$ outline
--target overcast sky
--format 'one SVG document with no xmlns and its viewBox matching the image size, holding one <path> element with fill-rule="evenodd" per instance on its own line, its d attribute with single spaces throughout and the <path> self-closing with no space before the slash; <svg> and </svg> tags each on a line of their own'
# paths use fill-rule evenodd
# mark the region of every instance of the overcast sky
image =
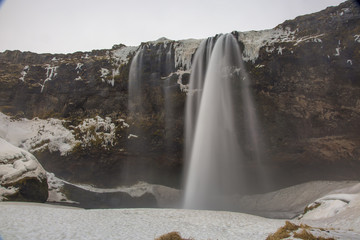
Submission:
<svg viewBox="0 0 360 240">
<path fill-rule="evenodd" d="M 260 30 L 272 28 L 288 19 L 292 19 L 300 15 L 316 12 L 330 6 L 335 6 L 345 0 L 216 0 L 96 0 L 0 0 L 0 51 L 11 50 L 33 51 L 39 53 L 49 52 L 54 53 L 63 53 L 111 48 L 115 44 L 122 43 L 129 46 L 136 46 L 143 42 L 155 40 L 161 37 L 165 37 L 175 40 L 194 38 L 204 38 L 212 36 L 218 33 L 227 33 L 235 30 L 239 31 Z"/>
</svg>

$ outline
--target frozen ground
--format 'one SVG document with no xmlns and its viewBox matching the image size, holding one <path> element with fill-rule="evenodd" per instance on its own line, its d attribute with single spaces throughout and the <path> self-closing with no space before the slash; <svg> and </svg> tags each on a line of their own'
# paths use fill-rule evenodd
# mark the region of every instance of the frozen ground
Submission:
<svg viewBox="0 0 360 240">
<path fill-rule="evenodd" d="M 109 240 L 114 239 L 130 239 L 135 240 L 154 239 L 168 232 L 177 231 L 181 234 L 183 238 L 188 238 L 192 237 L 196 240 L 205 239 L 265 239 L 268 234 L 275 231 L 285 222 L 282 220 L 273 220 L 240 213 L 206 211 L 163 209 L 121 209 L 99 210 L 87 210 L 72 208 L 61 208 L 47 205 L 35 204 L 11 203 L 0 203 L 0 234 L 4 240 L 13 240 L 17 239 L 26 240 L 77 239 L 105 239 Z"/>
<path fill-rule="evenodd" d="M 153 239 L 169 232 L 176 231 L 180 233 L 183 238 L 190 238 L 196 240 L 238 239 L 247 240 L 265 239 L 270 233 L 274 233 L 277 229 L 285 224 L 285 220 L 264 218 L 242 213 L 215 211 L 183 210 L 179 209 L 100 209 L 86 210 L 78 208 L 63 207 L 45 204 L 0 202 L 0 236 L 5 240 L 13 240 L 20 239 L 24 240 L 81 239 L 133 239 Z M 299 219 L 292 219 L 291 222 L 299 225 L 303 223 L 313 227 L 306 230 L 317 236 L 330 237 L 337 239 L 360 239 L 360 183 L 349 187 L 335 191 L 316 200 L 310 206 L 317 205 Z M 293 233 L 288 239 L 295 239 Z"/>
</svg>

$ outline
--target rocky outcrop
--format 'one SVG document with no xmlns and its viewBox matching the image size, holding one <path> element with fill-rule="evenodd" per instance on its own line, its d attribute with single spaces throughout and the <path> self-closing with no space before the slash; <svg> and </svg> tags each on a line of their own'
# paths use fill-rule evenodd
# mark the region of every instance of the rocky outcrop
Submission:
<svg viewBox="0 0 360 240">
<path fill-rule="evenodd" d="M 48 187 L 46 173 L 45 171 L 34 156 L 28 152 L 12 145 L 0 137 L 0 181 L 0 200 L 13 201 L 24 201 L 45 202 L 48 197 Z"/>
<path fill-rule="evenodd" d="M 359 168 L 360 153 L 359 148 L 360 139 L 357 134 L 360 130 L 359 119 L 360 115 L 360 80 L 360 72 L 357 66 L 360 62 L 360 45 L 359 36 L 360 8 L 354 2 L 348 1 L 337 7 L 329 8 L 316 14 L 303 16 L 285 22 L 274 29 L 276 41 L 271 40 L 262 46 L 259 51 L 259 56 L 252 64 L 248 64 L 248 70 L 253 80 L 260 115 L 262 119 L 264 134 L 267 138 L 268 152 L 271 160 L 270 164 L 279 168 L 278 174 L 289 174 L 286 179 L 306 179 L 310 176 L 317 178 L 349 178 L 356 179 L 356 172 Z"/>
<path fill-rule="evenodd" d="M 15 51 L 0 52 L 0 111 L 12 117 L 11 122 L 37 121 L 34 141 L 26 140 L 13 144 L 31 151 L 46 169 L 69 181 L 90 183 L 103 187 L 111 187 L 119 184 L 134 183 L 140 180 L 172 186 L 180 187 L 183 161 L 183 150 L 184 108 L 192 58 L 201 40 L 174 41 L 160 38 L 158 41 L 143 43 L 139 47 L 115 46 L 111 49 L 69 54 L 39 54 Z M 318 13 L 303 16 L 285 22 L 271 30 L 232 33 L 239 41 L 255 100 L 264 138 L 265 151 L 264 170 L 269 173 L 273 188 L 277 188 L 311 180 L 359 179 L 360 161 L 360 139 L 357 134 L 360 130 L 360 28 L 360 15 L 358 6 L 354 2 L 348 1 L 337 7 L 332 7 Z M 128 107 L 128 86 L 131 61 L 138 51 L 143 51 L 141 73 L 143 77 L 141 95 L 142 101 L 136 107 L 142 112 L 132 113 Z M 252 173 L 252 162 L 246 164 L 249 182 L 256 185 L 257 180 Z M 67 148 L 58 147 L 52 142 L 63 142 Z M 55 132 L 47 124 L 59 126 Z M 243 111 L 239 105 L 238 115 Z"/>
</svg>

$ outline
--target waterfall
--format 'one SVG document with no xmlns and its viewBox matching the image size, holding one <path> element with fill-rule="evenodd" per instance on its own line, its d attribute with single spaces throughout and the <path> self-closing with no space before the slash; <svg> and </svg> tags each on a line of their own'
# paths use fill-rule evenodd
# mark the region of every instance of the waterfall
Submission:
<svg viewBox="0 0 360 240">
<path fill-rule="evenodd" d="M 140 50 L 138 50 L 133 59 L 131 63 L 129 74 L 128 93 L 128 107 L 130 115 L 132 115 L 136 113 L 137 112 L 142 112 L 141 101 L 142 103 L 142 83 L 143 79 L 142 75 L 143 71 L 143 57 L 144 51 L 142 47 Z"/>
<path fill-rule="evenodd" d="M 185 155 L 187 167 L 186 172 L 184 204 L 184 208 L 201 209 L 231 209 L 228 197 L 235 193 L 240 192 L 246 187 L 243 170 L 244 161 L 253 160 L 257 162 L 261 161 L 259 132 L 254 105 L 249 85 L 249 79 L 245 70 L 237 40 L 230 33 L 219 37 L 205 40 L 200 46 L 195 55 L 190 80 L 189 92 L 187 97 L 185 126 L 186 144 Z M 242 105 L 242 122 L 244 126 L 237 126 L 236 112 L 238 112 L 239 98 Z M 246 158 L 248 150 L 243 146 L 244 142 L 251 145 L 251 159 Z M 240 86 L 241 98 L 237 97 L 235 92 L 236 86 Z"/>
</svg>

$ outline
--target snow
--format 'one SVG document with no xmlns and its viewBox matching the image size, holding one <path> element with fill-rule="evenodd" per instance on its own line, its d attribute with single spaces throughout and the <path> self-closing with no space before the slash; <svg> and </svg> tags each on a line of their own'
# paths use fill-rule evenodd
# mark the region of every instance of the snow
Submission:
<svg viewBox="0 0 360 240">
<path fill-rule="evenodd" d="M 109 70 L 105 68 L 101 68 L 100 73 L 101 71 L 101 76 L 100 76 L 102 80 L 102 82 L 105 82 L 105 79 L 104 78 L 111 72 Z"/>
<path fill-rule="evenodd" d="M 129 134 L 128 137 L 128 139 L 133 138 L 138 138 L 138 136 L 133 134 Z"/>
<path fill-rule="evenodd" d="M 352 60 L 348 59 L 347 61 L 347 65 L 348 64 L 352 65 Z"/>
<path fill-rule="evenodd" d="M 94 117 L 96 118 L 90 118 L 84 119 L 78 126 L 72 127 L 80 132 L 81 144 L 82 147 L 87 147 L 93 145 L 96 141 L 101 140 L 101 145 L 104 149 L 108 149 L 109 146 L 113 146 L 115 138 L 116 138 L 115 133 L 116 128 L 114 123 L 112 123 L 112 119 L 109 117 L 105 117 L 105 119 L 99 116 Z"/>
<path fill-rule="evenodd" d="M 207 211 L 184 210 L 168 209 L 119 209 L 97 210 L 87 210 L 71 208 L 64 208 L 35 204 L 24 204 L 0 203 L 0 235 L 5 239 L 45 239 L 49 240 L 54 239 L 84 239 L 88 240 L 95 239 L 130 239 L 134 240 L 153 239 L 169 232 L 178 231 L 183 238 L 193 238 L 197 240 L 206 239 L 249 239 L 253 240 L 260 239 L 265 239 L 268 234 L 274 231 L 283 224 L 283 220 L 273 220 L 239 213 Z"/>
<path fill-rule="evenodd" d="M 116 62 L 119 66 L 120 65 L 128 63 L 129 59 L 129 56 L 135 53 L 138 47 L 130 46 L 125 46 L 118 49 L 112 51 L 112 57 Z"/>
<path fill-rule="evenodd" d="M 75 69 L 76 70 L 81 70 L 81 69 L 84 64 L 82 63 L 77 63 L 77 65 Z"/>
<path fill-rule="evenodd" d="M 83 148 L 84 147 L 92 146 L 92 144 L 99 143 L 102 148 L 107 149 L 115 144 L 115 138 L 116 126 L 110 117 L 103 118 L 99 116 L 85 119 L 77 126 L 70 126 L 71 131 L 63 126 L 66 121 L 52 118 L 46 119 L 45 120 L 36 118 L 31 120 L 24 118 L 16 120 L 11 119 L 10 117 L 0 112 L 0 136 L 15 146 L 19 147 L 30 152 L 42 151 L 47 149 L 51 152 L 55 152 L 57 151 L 62 155 L 68 155 L 79 142 Z M 120 128 L 126 128 L 130 126 L 124 121 L 120 121 Z"/>
<path fill-rule="evenodd" d="M 0 196 L 0 201 L 4 199 L 8 195 L 16 193 L 19 189 L 12 187 L 3 187 L 17 181 L 22 178 L 39 178 L 39 180 L 45 179 L 45 171 L 34 156 L 28 152 L 13 145 L 8 142 L 4 139 L 0 138 Z"/>
<path fill-rule="evenodd" d="M 302 219 L 306 220 L 307 219 L 315 220 L 322 219 L 334 216 L 342 210 L 348 204 L 340 200 L 330 200 L 328 201 L 321 201 L 318 203 L 322 204 L 314 210 L 306 214 L 305 215 Z"/>
<path fill-rule="evenodd" d="M 244 61 L 250 61 L 255 62 L 259 55 L 260 48 L 264 46 L 268 46 L 269 47 L 274 45 L 274 43 L 279 42 L 287 41 L 294 38 L 293 36 L 296 31 L 291 32 L 290 30 L 276 29 L 271 29 L 269 30 L 257 31 L 239 32 L 238 40 L 242 42 L 244 45 L 243 57 Z"/>
<path fill-rule="evenodd" d="M 200 40 L 196 39 L 188 39 L 186 40 L 182 40 L 175 43 L 174 42 L 175 56 L 175 67 L 181 70 L 189 70 L 191 69 L 191 65 L 192 57 L 196 50 L 199 46 L 202 41 L 200 38 Z"/>
<path fill-rule="evenodd" d="M 73 80 L 76 81 L 81 81 L 82 79 L 81 75 L 80 77 L 79 75 L 78 77 Z"/>
<path fill-rule="evenodd" d="M 42 93 L 45 86 L 45 83 L 48 81 L 54 80 L 53 79 L 55 76 L 56 78 L 57 72 L 56 73 L 58 66 L 52 66 L 48 64 L 45 65 L 46 73 L 46 78 L 43 83 L 44 84 L 39 84 L 42 86 L 41 91 Z"/>
<path fill-rule="evenodd" d="M 49 202 L 76 203 L 78 203 L 68 199 L 62 191 L 61 191 L 64 185 L 64 181 L 56 177 L 54 173 L 51 173 L 47 172 L 46 175 L 47 175 L 47 179 L 49 191 L 49 196 L 47 200 Z"/>
<path fill-rule="evenodd" d="M 0 235 L 5 239 L 124 239 L 152 239 L 173 231 L 179 232 L 183 238 L 189 238 L 197 240 L 206 239 L 265 239 L 270 233 L 274 233 L 277 229 L 285 224 L 285 220 L 278 220 L 260 217 L 242 213 L 219 211 L 209 211 L 174 209 L 105 209 L 87 210 L 76 208 L 62 207 L 43 204 L 2 202 L 0 206 Z M 292 203 L 300 198 L 310 199 L 321 192 L 328 192 L 315 201 L 324 201 L 324 205 L 310 211 L 300 220 L 293 219 L 292 222 L 298 225 L 305 224 L 312 226 L 305 229 L 316 236 L 331 237 L 338 239 L 360 239 L 360 231 L 358 227 L 360 223 L 360 183 L 352 182 L 328 182 L 323 181 L 303 184 L 278 191 L 272 196 L 279 206 L 286 208 Z M 157 194 L 157 200 L 170 192 L 166 187 L 144 183 L 139 183 L 135 186 L 112 189 L 100 189 L 89 186 L 74 185 L 97 193 L 116 191 L 123 191 L 135 196 L 150 192 Z M 61 186 L 62 180 L 48 174 L 49 178 L 53 185 Z M 265 194 L 261 197 L 266 201 L 271 198 Z M 309 215 L 313 211 L 313 216 Z M 291 237 L 287 239 L 297 239 Z"/>
<path fill-rule="evenodd" d="M 6 197 L 17 193 L 18 192 L 18 188 L 12 187 L 8 187 L 6 188 L 0 185 L 0 201 L 2 201 L 7 198 Z"/>
<path fill-rule="evenodd" d="M 63 125 L 64 121 L 62 120 L 50 118 L 45 120 L 35 118 L 31 120 L 24 118 L 17 120 L 13 120 L 8 116 L 0 112 L 0 137 L 6 140 L 10 143 L 27 151 L 32 152 L 39 151 L 47 149 L 51 152 L 59 151 L 61 155 L 65 155 L 72 150 L 76 143 L 74 136 L 70 130 L 66 129 Z"/>
<path fill-rule="evenodd" d="M 301 43 L 304 42 L 309 42 L 322 43 L 322 40 L 318 38 L 324 36 L 324 34 L 319 34 L 317 35 L 312 36 L 312 35 L 299 38 L 300 39 L 296 39 L 294 46 L 296 46 Z"/>
<path fill-rule="evenodd" d="M 27 67 L 26 65 L 21 73 L 21 76 L 23 76 L 19 78 L 20 80 L 24 82 L 25 81 L 25 77 L 27 74 L 29 70 L 29 66 L 27 64 Z"/>
<path fill-rule="evenodd" d="M 334 50 L 336 50 L 336 54 L 335 52 L 334 56 L 340 56 L 340 52 L 341 48 L 339 47 Z"/>
<path fill-rule="evenodd" d="M 243 57 L 244 61 L 250 61 L 255 62 L 259 55 L 259 52 L 262 47 L 266 47 L 266 51 L 270 53 L 276 49 L 274 45 L 281 43 L 292 43 L 296 46 L 303 42 L 309 42 L 322 43 L 320 37 L 325 34 L 312 35 L 296 38 L 296 34 L 298 31 L 298 29 L 292 31 L 288 28 L 285 29 L 277 28 L 275 29 L 265 30 L 261 31 L 257 31 L 239 32 L 238 38 L 244 45 Z M 282 54 L 283 48 L 279 46 L 277 49 L 278 50 L 278 54 Z"/>
<path fill-rule="evenodd" d="M 354 39 L 356 43 L 357 42 L 360 43 L 360 34 L 356 35 L 354 35 Z"/>
<path fill-rule="evenodd" d="M 240 206 L 240 210 L 245 209 L 249 211 L 266 217 L 287 218 L 292 218 L 302 213 L 307 205 L 324 196 L 335 193 L 353 193 L 360 192 L 360 187 L 356 188 L 358 182 L 354 182 L 344 181 L 340 182 L 322 181 L 315 181 L 294 186 L 268 193 L 241 197 L 233 200 Z M 337 190 L 342 192 L 333 192 Z"/>
<path fill-rule="evenodd" d="M 349 194 L 345 192 L 352 189 L 350 188 L 340 190 L 345 193 L 327 195 L 314 202 L 320 203 L 320 206 L 308 212 L 301 218 L 301 222 L 315 226 L 319 227 L 341 229 L 346 230 L 350 230 L 360 234 L 360 228 L 359 230 L 360 222 L 360 184 L 356 185 L 358 186 L 353 186 L 358 190 L 356 194 Z M 359 235 L 357 239 L 360 239 Z"/>
<path fill-rule="evenodd" d="M 177 84 L 179 85 L 181 91 L 187 93 L 188 93 L 189 89 L 189 85 L 187 84 L 183 84 L 182 81 L 183 74 L 186 74 L 184 73 L 190 74 L 191 71 L 189 70 L 186 71 L 182 70 L 177 70 L 177 71 L 170 74 L 170 75 L 161 79 L 164 79 L 162 80 L 167 79 L 171 77 L 176 74 L 177 75 L 179 76 L 177 80 Z"/>
</svg>

